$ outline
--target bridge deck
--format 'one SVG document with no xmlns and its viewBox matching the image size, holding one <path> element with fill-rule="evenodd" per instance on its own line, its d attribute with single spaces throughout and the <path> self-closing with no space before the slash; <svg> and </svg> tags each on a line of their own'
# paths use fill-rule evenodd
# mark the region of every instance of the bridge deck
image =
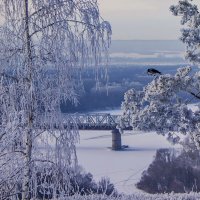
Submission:
<svg viewBox="0 0 200 200">
<path fill-rule="evenodd" d="M 120 115 L 112 115 L 108 113 L 88 113 L 84 114 L 76 113 L 74 114 L 63 114 L 60 116 L 58 116 L 59 118 L 61 117 L 60 122 L 63 124 L 64 128 L 68 128 L 76 126 L 81 130 L 112 130 L 116 128 L 119 123 L 120 119 Z M 45 128 L 46 129 L 48 129 L 48 127 L 53 126 L 56 128 L 57 128 L 57 123 L 52 121 L 51 122 L 51 117 L 45 116 L 46 117 L 43 116 L 41 120 L 44 120 Z M 131 130 L 130 124 L 131 123 L 127 122 L 126 127 L 129 127 L 125 129 L 127 130 Z"/>
<path fill-rule="evenodd" d="M 64 119 L 70 120 L 78 125 L 79 129 L 82 130 L 111 130 L 115 129 L 119 121 L 120 115 L 112 115 L 108 113 L 93 113 L 81 114 L 77 113 L 75 114 L 64 114 Z"/>
</svg>

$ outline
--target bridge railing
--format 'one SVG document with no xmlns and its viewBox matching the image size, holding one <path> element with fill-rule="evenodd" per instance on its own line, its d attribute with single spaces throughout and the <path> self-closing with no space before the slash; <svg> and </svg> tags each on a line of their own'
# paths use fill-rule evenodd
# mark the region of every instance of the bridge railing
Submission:
<svg viewBox="0 0 200 200">
<path fill-rule="evenodd" d="M 116 127 L 118 123 L 120 115 L 112 115 L 108 113 L 88 113 L 84 114 L 77 113 L 73 114 L 63 114 L 65 120 L 66 118 L 68 122 L 70 119 L 78 125 L 79 129 L 112 129 Z"/>
<path fill-rule="evenodd" d="M 62 123 L 65 129 L 66 128 L 75 127 L 80 129 L 84 129 L 103 130 L 112 130 L 116 128 L 119 123 L 120 119 L 120 115 L 113 115 L 109 113 L 77 113 L 73 114 L 63 114 L 60 116 L 57 117 L 60 118 L 60 123 Z M 58 124 L 57 123 L 59 122 L 54 121 L 52 117 L 50 116 L 41 116 L 41 120 L 43 120 L 46 129 L 47 129 L 52 126 L 56 128 Z M 127 122 L 126 125 L 127 128 L 126 129 L 130 130 L 129 122 Z M 38 120 L 38 124 L 40 123 Z"/>
</svg>

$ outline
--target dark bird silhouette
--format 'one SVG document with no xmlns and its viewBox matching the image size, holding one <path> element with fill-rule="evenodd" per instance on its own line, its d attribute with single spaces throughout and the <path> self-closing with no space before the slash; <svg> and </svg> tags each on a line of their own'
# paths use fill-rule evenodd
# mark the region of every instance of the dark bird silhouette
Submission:
<svg viewBox="0 0 200 200">
<path fill-rule="evenodd" d="M 198 99 L 200 99 L 200 98 L 199 94 L 200 92 L 196 94 L 192 92 L 189 93 Z"/>
<path fill-rule="evenodd" d="M 200 99 L 200 95 L 199 97 L 200 92 L 199 92 L 196 94 L 192 92 L 188 92 L 192 95 L 194 96 L 185 102 L 187 103 L 185 104 L 189 104 L 194 98 Z"/>
<path fill-rule="evenodd" d="M 153 68 L 149 68 L 147 71 L 147 74 L 152 75 L 161 75 L 161 72 Z"/>
</svg>

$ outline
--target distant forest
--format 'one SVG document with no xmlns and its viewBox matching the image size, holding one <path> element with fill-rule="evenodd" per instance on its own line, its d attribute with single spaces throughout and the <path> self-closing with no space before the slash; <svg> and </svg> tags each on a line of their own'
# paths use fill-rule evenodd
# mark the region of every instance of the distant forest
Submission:
<svg viewBox="0 0 200 200">
<path fill-rule="evenodd" d="M 116 66 L 110 66 L 108 70 L 108 74 L 109 80 L 107 84 L 105 79 L 99 80 L 100 84 L 98 88 L 96 87 L 96 83 L 93 72 L 92 70 L 87 70 L 87 72 L 83 72 L 82 76 L 83 82 L 83 86 L 80 90 L 78 97 L 78 103 L 79 104 L 75 105 L 69 102 L 65 103 L 61 103 L 61 108 L 62 112 L 66 113 L 79 112 L 86 112 L 98 110 L 106 110 L 110 109 L 119 108 L 123 99 L 124 94 L 128 89 L 133 88 L 140 90 L 142 89 L 144 85 L 148 84 L 154 77 L 147 75 L 147 69 L 152 67 L 157 69 L 164 74 L 168 73 L 169 74 L 173 74 L 176 72 L 177 68 L 183 65 L 166 66 L 168 65 L 154 66 L 146 66 L 134 65 L 120 66 L 114 65 Z"/>
</svg>

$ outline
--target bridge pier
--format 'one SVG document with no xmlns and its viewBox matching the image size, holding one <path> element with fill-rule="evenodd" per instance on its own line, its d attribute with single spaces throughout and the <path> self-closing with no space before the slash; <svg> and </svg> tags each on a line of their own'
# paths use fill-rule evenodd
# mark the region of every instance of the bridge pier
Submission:
<svg viewBox="0 0 200 200">
<path fill-rule="evenodd" d="M 113 150 L 117 151 L 122 149 L 121 140 L 121 134 L 118 129 L 117 130 L 116 128 L 112 130 L 112 150 Z"/>
</svg>

